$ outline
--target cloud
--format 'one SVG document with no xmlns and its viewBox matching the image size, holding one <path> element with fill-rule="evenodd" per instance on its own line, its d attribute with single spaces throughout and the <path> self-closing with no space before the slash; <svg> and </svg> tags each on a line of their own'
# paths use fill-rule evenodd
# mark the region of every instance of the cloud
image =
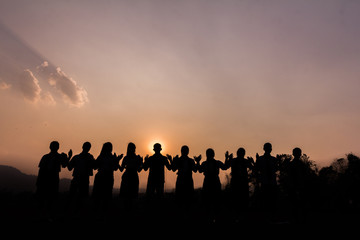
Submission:
<svg viewBox="0 0 360 240">
<path fill-rule="evenodd" d="M 34 72 L 29 69 L 25 69 L 20 74 L 19 71 L 13 71 L 12 74 L 4 78 L 0 78 L 0 90 L 5 90 L 9 89 L 14 92 L 19 93 L 24 97 L 24 99 L 34 104 L 41 103 L 50 106 L 56 106 L 56 101 L 53 94 L 58 95 L 58 97 L 62 98 L 65 103 L 71 106 L 81 107 L 88 102 L 87 92 L 83 87 L 79 86 L 77 82 L 66 74 L 60 67 L 56 67 L 46 61 L 45 61 L 36 67 L 36 71 Z"/>
<path fill-rule="evenodd" d="M 9 89 L 16 92 L 21 94 L 25 100 L 31 103 L 35 104 L 40 103 L 52 106 L 56 105 L 56 102 L 51 93 L 47 91 L 43 91 L 40 86 L 39 81 L 34 75 L 32 71 L 26 68 L 22 73 L 18 74 L 16 77 L 12 78 L 12 84 L 2 81 L 0 83 L 0 90 L 5 90 Z"/>
<path fill-rule="evenodd" d="M 11 86 L 12 85 L 3 81 L 1 82 L 0 83 L 0 90 L 2 90 L 9 89 Z"/>
<path fill-rule="evenodd" d="M 47 91 L 48 92 L 44 92 L 41 96 L 41 99 L 42 103 L 43 103 L 50 106 L 54 106 L 56 105 L 56 101 L 55 100 L 51 94 L 51 93 Z"/>
<path fill-rule="evenodd" d="M 0 22 L 0 51 L 1 55 L 0 62 L 0 91 L 10 91 L 16 95 L 23 97 L 26 101 L 35 104 L 44 104 L 54 106 L 60 99 L 70 106 L 82 107 L 88 101 L 87 92 L 83 87 L 79 86 L 77 82 L 51 63 L 51 61 L 44 61 L 44 57 L 36 51 L 18 36 Z"/>
<path fill-rule="evenodd" d="M 38 79 L 37 79 L 29 69 L 25 69 L 22 73 L 17 83 L 17 87 L 23 95 L 25 99 L 29 100 L 29 101 L 34 103 L 38 102 L 40 98 L 41 90 Z"/>
<path fill-rule="evenodd" d="M 87 101 L 88 103 L 87 91 L 83 88 L 77 84 L 77 82 L 63 72 L 60 67 L 57 67 L 55 71 L 50 73 L 50 76 L 48 80 L 48 83 L 61 93 L 62 96 L 64 101 L 72 106 L 80 107 L 83 106 Z M 49 63 L 45 62 L 41 65 L 42 69 L 47 68 L 48 68 L 48 64 Z"/>
</svg>

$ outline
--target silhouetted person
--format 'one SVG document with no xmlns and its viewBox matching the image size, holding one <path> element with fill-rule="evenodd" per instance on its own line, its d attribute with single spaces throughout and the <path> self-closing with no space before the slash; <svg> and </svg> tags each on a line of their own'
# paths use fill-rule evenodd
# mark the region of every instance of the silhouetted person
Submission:
<svg viewBox="0 0 360 240">
<path fill-rule="evenodd" d="M 130 142 L 127 148 L 127 153 L 122 162 L 120 169 L 122 171 L 125 169 L 124 175 L 123 173 L 122 178 L 120 189 L 120 197 L 124 199 L 127 203 L 127 205 L 131 205 L 131 203 L 134 199 L 138 197 L 139 185 L 139 179 L 138 172 L 142 171 L 143 163 L 143 159 L 140 155 L 136 155 L 136 147 L 134 143 Z"/>
<path fill-rule="evenodd" d="M 219 206 L 220 202 L 219 203 L 221 192 L 221 184 L 219 176 L 219 169 L 226 170 L 226 167 L 224 163 L 220 161 L 215 159 L 215 154 L 214 149 L 210 148 L 206 150 L 206 160 L 199 165 L 201 159 L 201 155 L 197 160 L 198 168 L 199 172 L 204 174 L 204 179 L 203 184 L 202 193 L 204 200 L 205 205 L 208 209 L 208 214 L 213 215 L 209 217 L 211 217 L 214 222 Z"/>
<path fill-rule="evenodd" d="M 59 190 L 59 172 L 61 171 L 61 167 L 66 167 L 72 155 L 72 150 L 69 151 L 67 156 L 65 153 L 58 153 L 59 148 L 59 144 L 56 140 L 50 143 L 50 152 L 42 157 L 39 164 L 39 170 L 36 184 L 37 188 L 36 192 L 41 202 L 41 204 L 45 204 L 45 208 L 51 208 L 53 202 L 56 198 L 58 194 Z"/>
<path fill-rule="evenodd" d="M 146 171 L 150 168 L 149 172 L 146 193 L 147 197 L 150 198 L 154 196 L 156 192 L 156 197 L 162 197 L 164 193 L 165 174 L 164 170 L 165 165 L 168 170 L 171 170 L 171 165 L 167 157 L 164 156 L 160 153 L 162 149 L 161 144 L 157 143 L 154 146 L 153 150 L 154 150 L 155 154 L 149 157 L 148 154 L 145 158 L 144 165 L 144 170 Z"/>
<path fill-rule="evenodd" d="M 294 148 L 293 153 L 294 159 L 288 163 L 287 167 L 288 181 L 289 191 L 289 195 L 290 199 L 293 209 L 293 213 L 294 221 L 298 222 L 303 220 L 302 212 L 305 200 L 306 182 L 308 175 L 308 168 L 305 163 L 301 160 L 302 152 L 301 148 Z"/>
<path fill-rule="evenodd" d="M 226 154 L 227 161 L 225 161 L 226 166 L 231 168 L 231 173 L 230 186 L 231 194 L 235 204 L 235 208 L 245 209 L 248 207 L 249 201 L 249 177 L 248 170 L 252 170 L 254 166 L 254 160 L 250 157 L 245 158 L 245 153 L 246 153 L 244 148 L 239 148 L 237 151 L 237 157 L 233 159 L 233 154 Z"/>
<path fill-rule="evenodd" d="M 265 143 L 263 149 L 264 151 L 264 155 L 260 156 L 257 153 L 256 158 L 255 168 L 257 177 L 257 182 L 260 188 L 260 192 L 262 199 L 263 206 L 267 210 L 274 210 L 276 206 L 277 195 L 277 191 L 276 172 L 278 169 L 278 161 L 275 157 L 271 156 L 272 149 L 272 145 L 269 143 Z"/>
<path fill-rule="evenodd" d="M 189 151 L 189 147 L 185 145 L 181 147 L 181 156 L 176 155 L 172 160 L 172 165 L 171 165 L 173 172 L 177 171 L 177 176 L 175 192 L 177 199 L 181 201 L 181 202 L 186 201 L 190 201 L 193 196 L 194 192 L 194 184 L 193 180 L 192 173 L 197 171 L 197 168 L 194 159 L 188 157 Z M 171 162 L 171 156 L 170 159 Z"/>
<path fill-rule="evenodd" d="M 70 161 L 68 165 L 69 172 L 73 170 L 73 178 L 71 182 L 70 189 L 70 196 L 77 199 L 77 204 L 80 204 L 81 199 L 85 198 L 89 196 L 89 180 L 90 176 L 93 176 L 93 170 L 95 162 L 93 155 L 89 153 L 91 146 L 91 142 L 85 142 L 82 147 L 83 151 L 79 154 L 74 156 Z"/>
<path fill-rule="evenodd" d="M 104 143 L 100 154 L 95 161 L 94 168 L 98 170 L 97 174 L 95 176 L 93 190 L 93 194 L 94 200 L 98 203 L 96 204 L 101 204 L 105 209 L 111 201 L 112 197 L 112 193 L 114 181 L 114 173 L 119 167 L 119 162 L 123 156 L 122 154 L 117 157 L 116 153 L 112 154 L 113 147 L 111 143 L 107 142 L 108 143 Z"/>
</svg>

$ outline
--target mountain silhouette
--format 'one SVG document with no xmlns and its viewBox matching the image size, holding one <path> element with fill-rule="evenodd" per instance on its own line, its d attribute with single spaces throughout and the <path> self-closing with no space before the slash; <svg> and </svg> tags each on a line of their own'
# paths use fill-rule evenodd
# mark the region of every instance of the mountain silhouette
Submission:
<svg viewBox="0 0 360 240">
<path fill-rule="evenodd" d="M 26 192 L 35 192 L 36 188 L 36 183 L 37 175 L 32 175 L 26 174 L 15 168 L 11 166 L 4 165 L 0 165 L 0 192 L 2 191 L 15 193 Z M 60 192 L 65 192 L 69 190 L 70 184 L 71 179 L 62 178 L 64 179 L 60 179 L 60 187 L 59 185 Z"/>
</svg>

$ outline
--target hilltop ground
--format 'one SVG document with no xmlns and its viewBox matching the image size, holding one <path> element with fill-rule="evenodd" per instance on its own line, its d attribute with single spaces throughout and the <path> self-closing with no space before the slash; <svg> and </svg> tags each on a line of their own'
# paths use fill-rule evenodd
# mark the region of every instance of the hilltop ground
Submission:
<svg viewBox="0 0 360 240">
<path fill-rule="evenodd" d="M 306 206 L 301 210 L 299 222 L 295 222 L 292 213 L 292 207 L 283 199 L 279 199 L 277 208 L 273 213 L 264 211 L 260 208 L 256 206 L 251 206 L 245 211 L 237 211 L 234 207 L 227 195 L 226 191 L 223 191 L 222 200 L 216 209 L 206 207 L 201 200 L 200 191 L 196 191 L 196 196 L 191 204 L 186 207 L 181 205 L 177 202 L 173 193 L 167 193 L 163 199 L 151 202 L 147 201 L 144 195 L 140 195 L 138 200 L 130 207 L 125 205 L 118 197 L 114 197 L 112 202 L 106 210 L 96 207 L 91 198 L 84 201 L 78 209 L 70 199 L 67 193 L 60 194 L 58 200 L 54 205 L 53 209 L 49 211 L 40 208 L 34 194 L 29 192 L 14 194 L 7 192 L 0 193 L 1 204 L 0 208 L 1 212 L 1 222 L 9 224 L 61 224 L 72 224 L 81 223 L 89 225 L 106 224 L 139 225 L 149 225 L 153 224 L 160 225 L 184 225 L 195 226 L 199 224 L 233 224 L 237 225 L 272 224 L 289 224 L 294 223 L 317 224 L 349 224 L 360 223 L 360 210 L 349 207 L 339 208 L 324 205 L 310 206 Z"/>
</svg>

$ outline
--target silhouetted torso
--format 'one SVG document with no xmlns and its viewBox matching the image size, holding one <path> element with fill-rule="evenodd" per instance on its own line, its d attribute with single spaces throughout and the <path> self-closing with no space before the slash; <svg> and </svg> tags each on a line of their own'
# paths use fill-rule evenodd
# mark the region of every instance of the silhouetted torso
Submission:
<svg viewBox="0 0 360 240">
<path fill-rule="evenodd" d="M 139 180 L 138 173 L 142 168 L 143 163 L 142 158 L 138 155 L 133 154 L 135 155 L 128 155 L 124 157 L 121 167 L 126 169 L 122 177 L 121 185 L 120 190 L 120 197 L 131 198 L 135 198 L 138 196 L 139 184 Z"/>
<path fill-rule="evenodd" d="M 73 168 L 73 179 L 71 183 L 70 192 L 72 195 L 77 193 L 81 196 L 88 196 L 89 192 L 89 177 L 93 175 L 93 170 L 95 162 L 95 160 L 92 154 L 83 152 L 79 154 L 74 156 L 71 160 L 68 165 L 68 169 L 71 171 Z"/>
<path fill-rule="evenodd" d="M 39 164 L 39 171 L 36 186 L 37 184 L 37 193 L 41 195 L 56 195 L 59 190 L 59 172 L 61 171 L 61 167 L 66 167 L 68 159 L 66 154 L 62 153 L 62 154 L 55 152 L 50 152 L 42 157 Z"/>
<path fill-rule="evenodd" d="M 118 168 L 119 164 L 118 160 L 115 155 L 109 154 L 99 155 L 95 162 L 95 169 L 99 169 L 95 177 L 93 191 L 93 195 L 95 198 L 102 199 L 106 201 L 111 199 L 112 197 L 112 192 L 114 181 L 114 174 L 113 174 Z"/>
<path fill-rule="evenodd" d="M 177 174 L 178 175 L 176 183 L 176 187 L 175 191 L 178 196 L 183 197 L 187 197 L 192 194 L 193 194 L 194 189 L 194 185 L 192 175 L 193 171 L 196 171 L 196 166 L 194 160 L 190 158 L 187 156 L 183 156 L 175 158 L 174 159 L 172 163 L 172 167 L 173 171 L 178 171 Z"/>
<path fill-rule="evenodd" d="M 293 159 L 293 160 L 289 162 L 288 167 L 289 184 L 291 189 L 291 191 L 300 192 L 298 191 L 303 191 L 305 187 L 305 183 L 307 175 L 308 169 L 304 162 L 299 159 Z"/>
<path fill-rule="evenodd" d="M 244 158 L 232 158 L 234 159 L 230 159 L 228 163 L 231 168 L 231 178 L 230 183 L 231 189 L 233 193 L 238 194 L 241 192 L 243 192 L 248 195 L 249 185 L 248 187 L 249 180 L 248 169 L 252 169 L 252 165 L 250 161 L 248 159 Z"/>
<path fill-rule="evenodd" d="M 231 168 L 231 172 L 232 180 L 236 181 L 247 182 L 248 180 L 248 169 L 251 168 L 251 165 L 247 159 L 243 158 L 234 158 L 228 161 L 230 161 L 229 163 Z"/>
<path fill-rule="evenodd" d="M 259 157 L 256 162 L 256 168 L 258 172 L 259 176 L 258 179 L 262 186 L 276 186 L 276 172 L 278 168 L 277 163 L 277 159 L 269 154 L 263 154 L 265 155 Z"/>
<path fill-rule="evenodd" d="M 207 195 L 213 195 L 213 194 L 217 195 L 221 190 L 221 184 L 219 176 L 219 169 L 221 169 L 226 170 L 226 166 L 221 161 L 213 159 L 208 159 L 202 163 L 199 167 L 199 172 L 203 172 L 204 176 L 203 188 L 203 192 Z"/>
<path fill-rule="evenodd" d="M 164 190 L 165 175 L 165 171 L 164 167 L 166 166 L 169 170 L 171 169 L 167 159 L 166 157 L 159 153 L 155 153 L 155 154 L 146 159 L 145 158 L 144 167 L 145 170 L 150 169 L 149 171 L 147 187 L 147 195 L 150 196 L 154 194 L 155 192 L 159 195 L 161 196 L 163 194 Z"/>
<path fill-rule="evenodd" d="M 255 167 L 256 167 L 258 182 L 260 187 L 261 199 L 261 203 L 265 210 L 269 210 L 271 211 L 275 210 L 277 201 L 277 189 L 276 172 L 278 169 L 277 159 L 269 154 L 270 153 L 266 153 L 262 156 L 259 156 L 256 161 Z"/>
</svg>

